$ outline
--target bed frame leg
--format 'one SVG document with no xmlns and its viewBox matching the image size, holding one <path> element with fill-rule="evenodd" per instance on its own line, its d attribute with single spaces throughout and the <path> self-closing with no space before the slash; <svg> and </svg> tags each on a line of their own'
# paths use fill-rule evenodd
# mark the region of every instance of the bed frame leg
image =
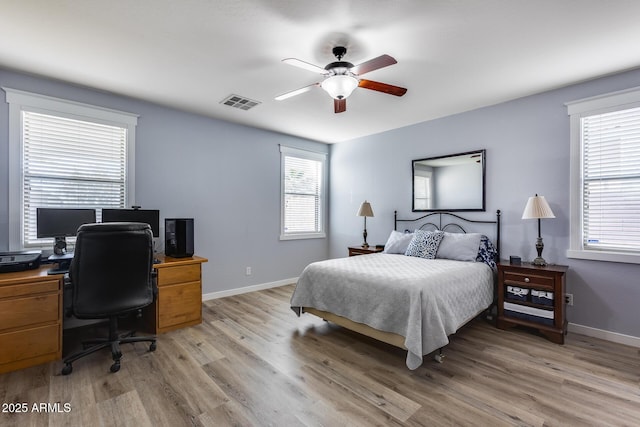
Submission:
<svg viewBox="0 0 640 427">
<path fill-rule="evenodd" d="M 434 355 L 434 360 L 439 363 L 443 363 L 444 361 L 445 356 L 442 351 L 442 348 L 438 348 L 438 353 Z"/>
<path fill-rule="evenodd" d="M 491 322 L 491 321 L 495 320 L 493 312 L 494 307 L 495 307 L 497 312 L 497 305 L 494 301 L 485 312 L 485 318 L 486 320 Z"/>
</svg>

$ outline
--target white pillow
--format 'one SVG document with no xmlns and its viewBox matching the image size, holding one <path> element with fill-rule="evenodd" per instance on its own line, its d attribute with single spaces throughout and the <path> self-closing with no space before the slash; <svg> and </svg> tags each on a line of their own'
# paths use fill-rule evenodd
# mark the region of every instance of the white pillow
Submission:
<svg viewBox="0 0 640 427">
<path fill-rule="evenodd" d="M 453 233 L 445 232 L 437 251 L 436 258 L 464 261 L 476 261 L 478 254 L 481 237 L 482 235 L 478 233 Z"/>
<path fill-rule="evenodd" d="M 393 230 L 391 233 L 386 243 L 384 248 L 383 253 L 394 254 L 405 254 L 408 246 L 413 236 L 413 233 L 404 233 Z"/>
</svg>

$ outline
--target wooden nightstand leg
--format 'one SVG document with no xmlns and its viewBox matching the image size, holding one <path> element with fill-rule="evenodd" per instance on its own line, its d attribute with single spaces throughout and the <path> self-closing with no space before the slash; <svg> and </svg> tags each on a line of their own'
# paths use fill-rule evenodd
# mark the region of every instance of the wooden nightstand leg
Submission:
<svg viewBox="0 0 640 427">
<path fill-rule="evenodd" d="M 555 332 L 543 330 L 538 331 L 552 342 L 563 345 L 564 343 L 564 338 L 565 334 L 561 332 Z"/>
</svg>

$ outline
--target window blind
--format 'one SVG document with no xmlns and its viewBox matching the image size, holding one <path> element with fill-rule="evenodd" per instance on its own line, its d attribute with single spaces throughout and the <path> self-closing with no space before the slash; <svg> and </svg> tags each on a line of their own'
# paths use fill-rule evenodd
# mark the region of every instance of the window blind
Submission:
<svg viewBox="0 0 640 427">
<path fill-rule="evenodd" d="M 617 251 L 640 252 L 640 107 L 587 116 L 581 119 L 581 135 L 583 147 L 583 244 L 585 249 L 605 251 Z"/>
<path fill-rule="evenodd" d="M 284 233 L 317 233 L 322 232 L 321 210 L 321 194 L 323 165 L 321 161 L 285 155 L 284 164 Z"/>
<path fill-rule="evenodd" d="M 42 246 L 52 239 L 37 239 L 36 220 L 37 207 L 75 208 L 124 208 L 126 201 L 127 128 L 26 111 L 22 111 L 22 128 L 23 150 L 22 154 L 23 176 L 23 243 L 25 247 Z"/>
</svg>

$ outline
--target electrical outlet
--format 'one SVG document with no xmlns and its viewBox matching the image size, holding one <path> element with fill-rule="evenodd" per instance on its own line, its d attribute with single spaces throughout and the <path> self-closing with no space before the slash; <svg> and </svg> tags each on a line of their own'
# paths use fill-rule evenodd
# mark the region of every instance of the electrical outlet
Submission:
<svg viewBox="0 0 640 427">
<path fill-rule="evenodd" d="M 250 276 L 252 273 L 252 267 L 247 266 L 246 269 L 245 275 Z"/>
<path fill-rule="evenodd" d="M 569 306 L 573 306 L 574 304 L 574 295 L 569 293 L 566 293 L 565 296 L 565 303 Z"/>
</svg>

